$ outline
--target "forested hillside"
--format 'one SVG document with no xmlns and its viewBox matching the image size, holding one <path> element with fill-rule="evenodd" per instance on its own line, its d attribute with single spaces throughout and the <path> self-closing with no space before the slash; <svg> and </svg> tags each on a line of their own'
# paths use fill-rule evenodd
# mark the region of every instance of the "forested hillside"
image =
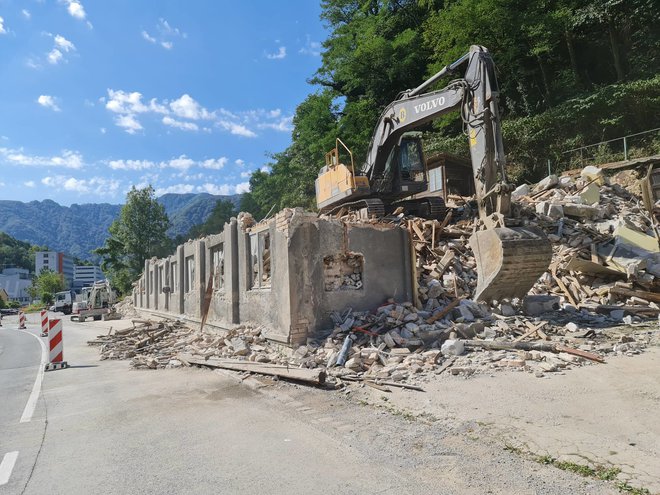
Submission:
<svg viewBox="0 0 660 495">
<path fill-rule="evenodd" d="M 561 153 L 567 149 L 660 127 L 660 10 L 652 0 L 537 0 L 531 1 L 469 0 L 323 0 L 321 14 L 331 33 L 323 43 L 322 65 L 310 80 L 316 88 L 296 109 L 291 146 L 273 156 L 271 173 L 257 172 L 251 177 L 251 193 L 245 194 L 240 207 L 260 217 L 273 207 L 314 206 L 314 180 L 337 136 L 350 146 L 360 165 L 380 111 L 403 90 L 414 87 L 468 51 L 472 43 L 487 46 L 498 68 L 505 149 L 511 177 L 516 181 L 537 179 L 546 172 L 548 159 L 556 171 L 570 166 L 570 156 Z M 444 151 L 467 155 L 467 143 L 459 116 L 450 114 L 424 128 L 426 152 Z M 632 154 L 660 153 L 659 133 L 631 140 Z M 450 79 L 444 79 L 431 89 L 445 87 Z M 604 149 L 599 151 L 606 157 L 613 149 Z"/>
<path fill-rule="evenodd" d="M 92 250 L 103 246 L 109 235 L 108 229 L 119 214 L 121 206 L 104 203 L 63 206 L 50 200 L 27 202 L 0 200 L 0 233 L 4 232 L 21 241 L 44 246 L 57 251 L 62 251 L 82 260 L 98 262 L 100 258 L 92 254 Z M 234 204 L 238 204 L 239 196 L 217 196 L 204 193 L 202 194 L 166 194 L 157 199 L 164 207 L 170 221 L 169 237 L 173 238 L 189 231 L 191 227 L 205 222 L 211 215 L 218 202 L 225 199 Z M 33 261 L 29 269 L 34 269 Z"/>
<path fill-rule="evenodd" d="M 5 268 L 21 268 L 34 271 L 35 263 L 35 252 L 41 249 L 37 246 L 33 246 L 29 243 L 20 241 L 3 232 L 0 232 L 0 272 Z"/>
</svg>

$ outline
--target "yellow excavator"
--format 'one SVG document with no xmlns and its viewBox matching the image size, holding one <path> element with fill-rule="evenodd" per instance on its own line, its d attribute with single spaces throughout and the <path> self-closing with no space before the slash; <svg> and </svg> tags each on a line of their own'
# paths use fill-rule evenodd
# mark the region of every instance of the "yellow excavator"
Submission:
<svg viewBox="0 0 660 495">
<path fill-rule="evenodd" d="M 336 147 L 326 155 L 326 164 L 320 171 L 316 183 L 317 205 L 321 213 L 333 214 L 343 209 L 360 211 L 366 216 L 381 216 L 401 207 L 407 213 L 429 218 L 444 218 L 445 206 L 441 198 L 428 195 L 428 172 L 425 164 L 420 133 L 411 131 L 453 110 L 459 109 L 466 129 L 471 153 L 472 169 L 480 220 L 479 226 L 469 240 L 476 259 L 479 278 L 474 300 L 486 301 L 523 297 L 548 267 L 552 254 L 550 242 L 539 228 L 521 225 L 521 220 L 511 216 L 511 193 L 514 188 L 507 180 L 498 106 L 499 89 L 493 59 L 486 48 L 474 44 L 467 53 L 416 88 L 404 91 L 382 112 L 371 139 L 365 162 L 360 171 L 356 173 L 351 152 L 338 138 Z M 444 89 L 428 92 L 424 91 L 441 78 L 465 67 L 463 77 L 454 80 Z M 340 151 L 350 158 L 350 166 L 340 162 Z"/>
</svg>

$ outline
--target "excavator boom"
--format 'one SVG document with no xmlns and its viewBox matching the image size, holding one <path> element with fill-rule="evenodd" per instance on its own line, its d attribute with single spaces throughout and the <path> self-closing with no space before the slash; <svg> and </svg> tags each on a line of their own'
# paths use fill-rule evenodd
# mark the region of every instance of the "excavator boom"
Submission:
<svg viewBox="0 0 660 495">
<path fill-rule="evenodd" d="M 416 88 L 404 92 L 384 109 L 373 133 L 361 174 L 356 175 L 352 161 L 350 167 L 339 163 L 337 146 L 333 160 L 327 160 L 316 181 L 317 203 L 321 212 L 330 212 L 345 208 L 363 207 L 369 213 L 384 211 L 383 203 L 410 206 L 429 205 L 419 210 L 434 218 L 444 215 L 444 202 L 441 209 L 433 203 L 433 197 L 417 198 L 412 195 L 428 190 L 426 165 L 416 168 L 410 160 L 411 139 L 406 137 L 412 130 L 453 110 L 460 109 L 470 147 L 473 177 L 479 213 L 479 227 L 469 240 L 476 258 L 479 277 L 475 300 L 507 299 L 524 296 L 548 267 L 552 255 L 550 243 L 540 229 L 520 225 L 519 219 L 512 219 L 510 197 L 513 187 L 507 180 L 498 105 L 499 90 L 492 58 L 486 47 L 473 45 L 469 52 Z M 443 76 L 454 72 L 466 65 L 464 76 L 451 82 L 447 88 L 427 93 L 423 92 Z M 417 147 L 421 150 L 421 140 L 417 139 Z"/>
</svg>

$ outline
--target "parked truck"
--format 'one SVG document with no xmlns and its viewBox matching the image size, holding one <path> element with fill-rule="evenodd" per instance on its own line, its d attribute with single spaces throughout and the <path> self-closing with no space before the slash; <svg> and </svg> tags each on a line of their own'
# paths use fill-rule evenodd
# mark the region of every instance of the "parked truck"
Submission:
<svg viewBox="0 0 660 495">
<path fill-rule="evenodd" d="M 72 290 L 67 290 L 65 291 L 57 292 L 54 297 L 54 303 L 49 309 L 54 312 L 61 312 L 67 315 L 72 313 L 73 304 L 76 300 L 76 293 Z"/>
</svg>

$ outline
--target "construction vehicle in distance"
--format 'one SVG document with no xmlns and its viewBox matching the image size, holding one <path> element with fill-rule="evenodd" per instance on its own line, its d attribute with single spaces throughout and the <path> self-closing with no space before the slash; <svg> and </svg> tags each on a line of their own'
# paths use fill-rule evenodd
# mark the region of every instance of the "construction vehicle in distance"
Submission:
<svg viewBox="0 0 660 495">
<path fill-rule="evenodd" d="M 87 291 L 87 296 L 86 305 L 83 299 L 81 307 L 77 313 L 71 315 L 71 321 L 84 322 L 87 318 L 91 318 L 95 320 L 100 320 L 117 319 L 117 314 L 114 309 L 114 305 L 117 301 L 116 293 L 111 287 L 108 281 L 104 280 L 93 283 L 95 284 Z"/>
<path fill-rule="evenodd" d="M 550 243 L 540 229 L 521 225 L 521 220 L 512 217 L 511 196 L 514 186 L 507 181 L 498 104 L 499 89 L 492 57 L 485 47 L 473 45 L 468 53 L 436 74 L 416 88 L 402 92 L 381 114 L 373 134 L 365 162 L 358 175 L 355 170 L 351 151 L 337 138 L 337 147 L 326 155 L 326 166 L 322 168 L 316 181 L 317 205 L 321 213 L 333 214 L 344 210 L 359 210 L 365 217 L 380 216 L 401 207 L 407 213 L 430 218 L 444 216 L 444 203 L 441 198 L 429 195 L 427 173 L 420 134 L 411 131 L 453 110 L 460 109 L 469 142 L 476 199 L 480 217 L 479 228 L 470 238 L 470 245 L 475 255 L 479 277 L 474 299 L 487 301 L 523 297 L 548 267 L 552 253 Z M 427 88 L 444 76 L 455 72 L 466 64 L 464 77 L 452 81 L 445 89 L 424 93 Z M 350 157 L 350 167 L 339 162 L 340 144 Z"/>
<path fill-rule="evenodd" d="M 76 295 L 74 291 L 70 290 L 66 290 L 58 292 L 54 295 L 54 303 L 49 309 L 50 311 L 55 312 L 61 312 L 65 315 L 71 314 L 72 312 L 73 305 L 76 300 Z"/>
</svg>

